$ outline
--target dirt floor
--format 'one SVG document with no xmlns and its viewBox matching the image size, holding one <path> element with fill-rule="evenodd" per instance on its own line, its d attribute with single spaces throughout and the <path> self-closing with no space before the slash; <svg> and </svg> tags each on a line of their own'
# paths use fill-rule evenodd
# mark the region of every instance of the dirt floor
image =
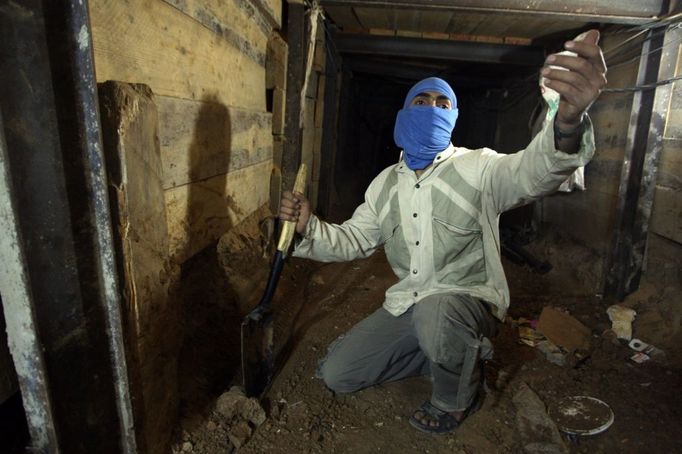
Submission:
<svg viewBox="0 0 682 454">
<path fill-rule="evenodd" d="M 679 348 L 681 341 L 682 291 L 674 288 L 662 289 L 645 282 L 640 290 L 622 304 L 635 309 L 634 335 L 667 351 L 666 359 L 638 364 L 630 360 L 633 350 L 607 333 L 611 325 L 606 310 L 609 304 L 591 290 L 595 281 L 594 257 L 588 252 L 554 240 L 529 247 L 532 252 L 553 263 L 555 269 L 541 276 L 525 267 L 505 262 L 512 295 L 512 307 L 495 340 L 495 359 L 485 367 L 488 388 L 482 408 L 451 435 L 430 436 L 414 430 L 407 421 L 412 411 L 430 395 L 430 382 L 425 376 L 370 388 L 351 395 L 334 395 L 314 376 L 317 364 L 333 340 L 381 305 L 385 289 L 396 281 L 381 251 L 366 260 L 337 264 L 322 264 L 296 259 L 288 260 L 274 303 L 277 322 L 275 335 L 279 351 L 279 371 L 260 407 L 229 386 L 239 383 L 235 356 L 224 353 L 234 348 L 239 318 L 249 305 L 218 309 L 225 301 L 215 294 L 203 295 L 202 306 L 214 308 L 203 319 L 205 325 L 233 322 L 230 339 L 211 339 L 211 329 L 201 328 L 193 349 L 184 359 L 185 382 L 195 382 L 201 356 L 205 366 L 211 362 L 211 345 L 221 352 L 222 374 L 213 374 L 212 383 L 183 389 L 183 421 L 173 448 L 174 452 L 223 453 L 373 453 L 387 452 L 466 453 L 601 453 L 665 453 L 682 452 L 682 385 Z M 519 343 L 518 318 L 535 320 L 546 305 L 562 308 L 590 329 L 591 335 L 587 356 L 561 367 L 550 362 L 538 349 Z M 615 416 L 614 424 L 602 434 L 571 441 L 558 434 L 556 427 L 546 413 L 562 398 L 575 395 L 593 396 L 609 404 Z"/>
</svg>

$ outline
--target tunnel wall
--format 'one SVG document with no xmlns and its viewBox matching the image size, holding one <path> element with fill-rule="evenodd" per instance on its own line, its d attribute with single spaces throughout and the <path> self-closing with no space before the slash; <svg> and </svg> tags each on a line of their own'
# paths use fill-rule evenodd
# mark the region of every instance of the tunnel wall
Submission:
<svg viewBox="0 0 682 454">
<path fill-rule="evenodd" d="M 682 88 L 678 82 L 673 85 L 667 123 L 663 140 L 663 148 L 660 159 L 647 247 L 647 259 L 645 275 L 648 279 L 655 281 L 664 286 L 674 285 L 679 287 L 682 280 Z M 678 58 L 675 76 L 680 76 L 682 60 Z"/>
<path fill-rule="evenodd" d="M 633 98 L 631 93 L 603 93 L 591 108 L 589 113 L 594 125 L 597 152 L 591 163 L 586 166 L 585 173 L 587 190 L 565 194 L 561 193 L 542 199 L 542 220 L 594 251 L 602 259 L 601 276 L 593 281 L 603 284 L 606 259 L 611 252 L 611 241 L 615 226 L 618 195 Z M 680 281 L 680 264 L 682 260 L 682 229 L 680 221 L 682 158 L 681 101 L 682 93 L 677 82 L 673 87 L 673 93 L 664 136 L 652 215 L 650 222 L 645 276 L 674 284 Z M 610 67 L 607 75 L 610 87 L 627 87 L 636 85 L 639 59 L 635 59 L 627 64 Z M 628 35 L 605 36 L 601 43 L 606 54 Z M 598 293 L 602 288 L 594 288 Z"/>
<path fill-rule="evenodd" d="M 272 114 L 266 110 L 266 55 L 273 24 L 248 2 L 240 0 L 222 2 L 215 0 L 196 1 L 162 0 L 124 2 L 97 0 L 90 3 L 97 81 L 113 80 L 147 84 L 154 92 L 159 112 L 159 134 L 164 172 L 163 177 L 171 253 L 182 262 L 218 238 L 222 232 L 268 202 L 270 173 L 272 166 Z M 281 23 L 281 3 L 274 0 L 261 3 L 279 27 Z M 197 193 L 195 206 L 186 206 L 190 191 Z M 227 213 L 215 212 L 224 206 L 228 207 Z M 248 191 L 239 190 L 250 186 Z"/>
<path fill-rule="evenodd" d="M 160 170 L 148 169 L 155 185 L 158 176 L 159 201 L 164 207 L 156 219 L 168 234 L 152 248 L 167 273 L 121 272 L 122 288 L 142 291 L 126 293 L 127 339 L 136 423 L 145 429 L 138 435 L 141 452 L 168 453 L 171 433 L 178 419 L 178 359 L 187 321 L 176 315 L 185 313 L 178 307 L 189 301 L 179 301 L 177 284 L 166 280 L 178 278 L 178 269 L 202 251 L 214 247 L 220 236 L 238 227 L 246 219 L 266 215 L 271 203 L 271 179 L 281 162 L 287 45 L 280 36 L 282 0 L 135 0 L 125 1 L 91 0 L 90 11 L 97 82 L 118 81 L 147 86 L 151 104 L 133 93 L 117 104 L 134 120 L 131 127 L 118 129 L 119 140 L 127 150 L 119 150 L 122 167 L 126 165 L 126 156 L 143 155 L 135 146 L 150 147 L 150 142 L 137 144 L 130 136 L 150 115 L 158 120 L 158 149 Z M 140 244 L 147 239 L 132 236 L 128 243 L 142 251 Z M 128 187 L 119 187 L 118 203 L 126 202 Z M 143 172 L 135 175 L 139 184 L 148 185 Z M 148 107 L 149 115 L 136 109 L 138 101 Z M 129 225 L 127 232 L 134 232 L 141 225 Z M 126 266 L 136 262 L 123 254 Z M 155 290 L 147 292 L 151 278 Z M 127 238 L 118 224 L 119 237 Z M 145 221 L 153 212 L 141 213 Z"/>
</svg>

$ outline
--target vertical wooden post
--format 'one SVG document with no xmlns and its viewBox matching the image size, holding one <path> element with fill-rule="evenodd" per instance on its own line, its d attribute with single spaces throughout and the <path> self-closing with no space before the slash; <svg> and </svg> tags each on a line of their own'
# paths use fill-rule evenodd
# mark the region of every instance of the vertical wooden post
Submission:
<svg viewBox="0 0 682 454">
<path fill-rule="evenodd" d="M 302 141 L 301 130 L 299 122 L 301 109 L 301 93 L 304 75 L 306 43 L 305 30 L 305 8 L 302 0 L 288 0 L 287 39 L 288 43 L 286 104 L 285 115 L 285 136 L 282 160 L 282 185 L 284 189 L 290 190 L 293 186 L 294 181 L 301 158 L 301 147 Z"/>
</svg>

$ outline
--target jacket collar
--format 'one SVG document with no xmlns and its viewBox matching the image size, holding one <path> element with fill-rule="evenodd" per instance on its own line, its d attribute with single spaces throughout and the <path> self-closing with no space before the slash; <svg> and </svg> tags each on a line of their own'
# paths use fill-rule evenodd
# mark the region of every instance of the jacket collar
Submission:
<svg viewBox="0 0 682 454">
<path fill-rule="evenodd" d="M 455 147 L 451 142 L 446 149 L 436 155 L 434 159 L 432 164 L 432 168 L 435 168 L 445 161 L 455 153 Z M 412 171 L 405 163 L 403 159 L 403 151 L 401 151 L 399 161 L 395 170 L 399 173 L 404 173 Z"/>
</svg>

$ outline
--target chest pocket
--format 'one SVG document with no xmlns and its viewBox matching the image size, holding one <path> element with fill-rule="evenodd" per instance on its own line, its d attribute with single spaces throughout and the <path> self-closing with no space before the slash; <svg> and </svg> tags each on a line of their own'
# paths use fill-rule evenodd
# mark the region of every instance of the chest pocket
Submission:
<svg viewBox="0 0 682 454">
<path fill-rule="evenodd" d="M 463 227 L 455 220 L 433 217 L 432 223 L 433 233 L 434 268 L 438 279 L 442 284 L 457 285 L 471 285 L 485 282 L 487 278 L 481 228 L 478 224 L 472 225 L 468 222 L 467 227 Z"/>
</svg>

